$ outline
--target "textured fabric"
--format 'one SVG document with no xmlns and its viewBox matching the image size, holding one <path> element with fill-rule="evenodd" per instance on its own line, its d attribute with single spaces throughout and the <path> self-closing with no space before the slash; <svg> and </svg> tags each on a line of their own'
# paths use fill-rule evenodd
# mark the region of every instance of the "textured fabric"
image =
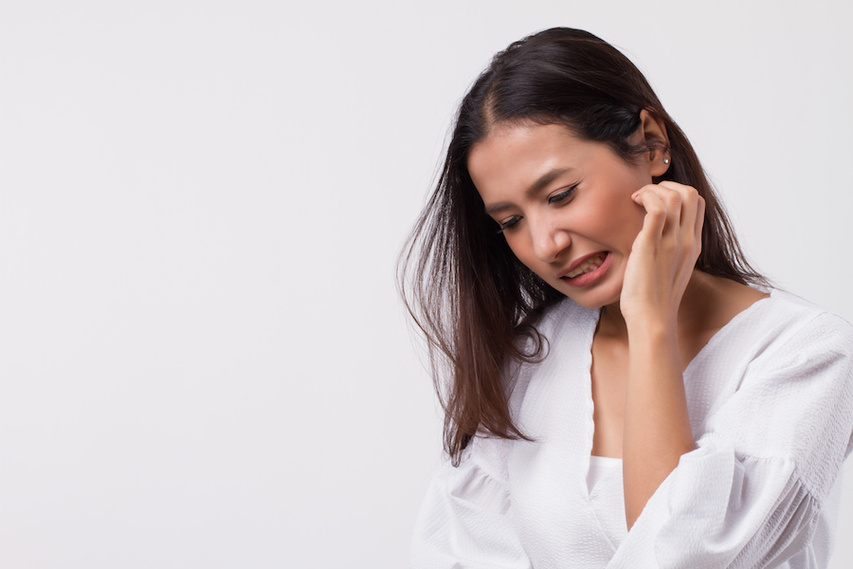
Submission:
<svg viewBox="0 0 853 569">
<path fill-rule="evenodd" d="M 521 429 L 535 441 L 510 441 L 484 436 L 476 437 L 464 453 L 459 467 L 444 465 L 429 489 L 416 524 L 411 563 L 415 569 L 462 568 L 597 568 L 620 569 L 665 568 L 825 568 L 831 549 L 840 469 L 853 444 L 853 329 L 847 322 L 792 295 L 775 290 L 723 326 L 687 367 L 683 377 L 696 449 L 682 456 L 678 465 L 657 489 L 630 531 L 626 531 L 621 485 L 603 479 L 590 496 L 588 477 L 593 429 L 590 371 L 592 338 L 599 314 L 566 300 L 549 311 L 538 327 L 549 343 L 548 355 L 540 363 L 518 365 L 506 378 L 511 410 Z"/>
<path fill-rule="evenodd" d="M 624 499 L 623 492 L 622 461 L 620 459 L 591 456 L 587 482 L 590 498 L 590 504 L 600 524 L 603 533 L 611 543 L 620 543 L 624 538 L 627 531 Z"/>
</svg>

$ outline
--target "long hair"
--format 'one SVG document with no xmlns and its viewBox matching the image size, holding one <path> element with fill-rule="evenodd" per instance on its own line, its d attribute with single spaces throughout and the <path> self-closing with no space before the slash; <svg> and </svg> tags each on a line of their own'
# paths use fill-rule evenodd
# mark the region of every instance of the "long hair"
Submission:
<svg viewBox="0 0 853 569">
<path fill-rule="evenodd" d="M 398 282 L 405 304 L 427 339 L 436 390 L 445 413 L 444 447 L 455 462 L 477 431 L 504 438 L 526 438 L 512 420 L 502 376 L 511 361 L 533 361 L 543 356 L 544 342 L 534 328 L 536 318 L 548 307 L 564 297 L 519 262 L 487 213 L 466 166 L 470 149 L 498 124 L 516 123 L 559 124 L 568 127 L 579 139 L 606 143 L 627 162 L 652 149 L 649 144 L 631 146 L 627 139 L 641 126 L 640 112 L 645 110 L 664 123 L 669 142 L 670 167 L 661 178 L 693 186 L 705 200 L 702 248 L 695 268 L 744 284 L 765 281 L 746 261 L 731 226 L 688 139 L 666 111 L 641 72 L 618 50 L 587 31 L 554 27 L 517 41 L 494 57 L 489 67 L 480 75 L 461 102 L 440 177 L 403 250 L 398 267 Z"/>
</svg>

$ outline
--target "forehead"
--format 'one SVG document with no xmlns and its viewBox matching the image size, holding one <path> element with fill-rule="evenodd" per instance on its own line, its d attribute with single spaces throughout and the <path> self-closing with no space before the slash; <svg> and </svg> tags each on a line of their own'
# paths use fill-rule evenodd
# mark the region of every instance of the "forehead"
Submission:
<svg viewBox="0 0 853 569">
<path fill-rule="evenodd" d="M 524 189 L 534 181 L 554 170 L 571 170 L 586 162 L 605 145 L 580 139 L 567 126 L 550 124 L 546 125 L 523 123 L 522 124 L 498 125 L 483 139 L 472 146 L 469 152 L 467 164 L 469 173 L 480 194 L 496 190 Z"/>
</svg>

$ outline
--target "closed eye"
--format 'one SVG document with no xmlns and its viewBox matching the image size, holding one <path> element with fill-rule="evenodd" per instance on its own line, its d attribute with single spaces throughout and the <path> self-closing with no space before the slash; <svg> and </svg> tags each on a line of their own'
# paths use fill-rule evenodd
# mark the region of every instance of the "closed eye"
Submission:
<svg viewBox="0 0 853 569">
<path fill-rule="evenodd" d="M 520 216 L 513 216 L 508 219 L 503 221 L 498 221 L 499 228 L 497 232 L 502 233 L 509 230 L 512 230 L 520 220 Z"/>
<path fill-rule="evenodd" d="M 577 188 L 577 185 L 574 185 L 564 190 L 559 192 L 548 197 L 548 204 L 555 204 L 563 202 L 569 199 L 575 192 Z"/>
</svg>

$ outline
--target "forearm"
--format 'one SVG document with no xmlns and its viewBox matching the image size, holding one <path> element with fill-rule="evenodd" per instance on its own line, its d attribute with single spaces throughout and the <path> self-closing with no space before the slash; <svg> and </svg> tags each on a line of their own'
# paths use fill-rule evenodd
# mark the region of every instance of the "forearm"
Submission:
<svg viewBox="0 0 853 569">
<path fill-rule="evenodd" d="M 623 443 L 623 479 L 627 525 L 629 529 L 639 516 L 647 501 L 676 466 L 681 455 L 694 449 L 695 445 L 688 417 L 683 381 L 683 372 L 675 326 L 645 324 L 629 330 L 629 360 Z"/>
</svg>

